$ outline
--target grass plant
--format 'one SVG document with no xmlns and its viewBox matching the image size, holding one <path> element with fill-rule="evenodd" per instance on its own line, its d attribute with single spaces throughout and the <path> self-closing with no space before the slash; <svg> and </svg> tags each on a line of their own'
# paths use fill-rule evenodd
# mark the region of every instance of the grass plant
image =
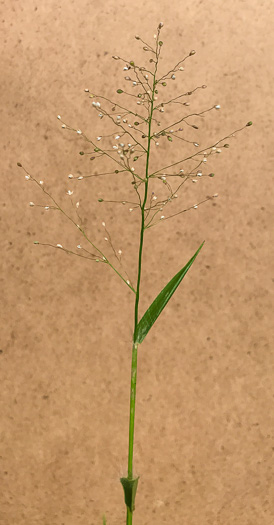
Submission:
<svg viewBox="0 0 274 525">
<path fill-rule="evenodd" d="M 128 460 L 127 477 L 121 478 L 126 508 L 126 525 L 132 525 L 138 479 L 134 472 L 134 436 L 138 348 L 192 265 L 205 243 L 200 243 L 192 257 L 164 287 L 140 319 L 139 311 L 144 240 L 147 230 L 165 221 L 179 216 L 186 211 L 195 210 L 202 204 L 218 197 L 216 193 L 188 207 L 178 208 L 179 194 L 185 184 L 198 182 L 207 177 L 213 178 L 214 174 L 208 167 L 213 157 L 229 147 L 229 141 L 245 128 L 251 126 L 250 122 L 217 141 L 213 141 L 205 147 L 200 147 L 193 137 L 189 141 L 186 137 L 188 130 L 192 136 L 209 112 L 219 110 L 221 105 L 217 104 L 198 112 L 189 110 L 190 100 L 196 91 L 206 89 L 205 84 L 167 99 L 165 93 L 168 84 L 173 82 L 184 70 L 185 63 L 196 53 L 192 50 L 163 74 L 158 73 L 163 44 L 161 37 L 162 23 L 160 23 L 154 36 L 153 44 L 146 43 L 139 35 L 134 38 L 141 44 L 148 59 L 148 65 L 140 66 L 132 60 L 115 55 L 113 59 L 122 64 L 128 89 L 119 87 L 116 91 L 115 101 L 84 89 L 98 117 L 109 121 L 114 128 L 111 134 L 90 138 L 81 130 L 70 126 L 58 115 L 63 130 L 76 133 L 89 148 L 80 152 L 80 156 L 88 155 L 93 162 L 102 158 L 116 169 L 105 172 L 75 177 L 70 173 L 69 179 L 80 180 L 95 176 L 116 175 L 126 175 L 133 194 L 133 201 L 107 201 L 102 198 L 97 199 L 103 204 L 109 202 L 130 206 L 129 212 L 139 212 L 140 228 L 136 235 L 137 257 L 137 279 L 135 283 L 130 280 L 122 263 L 122 251 L 116 249 L 112 241 L 110 233 L 104 222 L 105 234 L 113 255 L 112 259 L 88 237 L 79 213 L 79 203 L 74 204 L 74 216 L 70 215 L 45 188 L 44 182 L 38 180 L 18 161 L 18 166 L 24 170 L 26 180 L 34 182 L 49 200 L 48 205 L 29 203 L 31 207 L 36 206 L 61 212 L 78 230 L 80 235 L 91 247 L 87 250 L 78 243 L 76 251 L 70 250 L 60 244 L 51 244 L 35 241 L 35 244 L 52 247 L 109 266 L 132 292 L 135 307 L 132 335 L 129 422 Z M 160 168 L 151 162 L 151 156 L 164 143 L 172 143 L 177 153 L 181 151 L 183 145 L 187 144 L 191 151 L 174 161 L 166 161 L 166 165 Z M 176 120 L 168 125 L 162 121 L 168 109 L 176 107 Z M 134 103 L 129 108 L 124 101 L 128 99 Z M 68 190 L 67 194 L 71 197 L 74 190 Z M 107 523 L 104 515 L 103 524 Z M 174 209 L 168 213 L 169 207 Z M 161 195 L 158 199 L 157 192 Z"/>
</svg>

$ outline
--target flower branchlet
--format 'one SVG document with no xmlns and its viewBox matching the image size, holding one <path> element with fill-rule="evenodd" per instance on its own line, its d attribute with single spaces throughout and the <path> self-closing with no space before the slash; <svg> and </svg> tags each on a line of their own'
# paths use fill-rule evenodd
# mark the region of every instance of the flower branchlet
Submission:
<svg viewBox="0 0 274 525">
<path fill-rule="evenodd" d="M 84 253 L 75 252 L 66 248 L 60 243 L 55 244 L 48 243 L 44 243 L 37 241 L 34 242 L 35 245 L 48 246 L 55 248 L 60 249 L 68 254 L 79 256 L 97 262 L 101 262 L 109 265 L 134 293 L 136 293 L 129 279 L 122 276 L 118 270 L 116 269 L 103 252 L 103 251 L 96 247 L 94 243 L 90 240 L 82 226 L 75 221 L 57 202 L 53 197 L 34 176 L 30 174 L 22 164 L 18 161 L 17 166 L 23 169 L 26 174 L 25 179 L 32 182 L 36 183 L 53 203 L 53 205 L 48 205 L 36 204 L 32 201 L 28 204 L 32 207 L 39 207 L 48 210 L 56 210 L 61 212 L 81 233 L 86 240 L 94 249 L 96 253 L 93 253 L 85 249 L 79 243 L 76 248 Z M 77 211 L 79 207 L 79 202 L 77 202 L 75 207 L 78 218 L 80 217 Z M 68 191 L 67 194 L 70 195 L 74 192 Z M 80 220 L 81 224 L 82 220 Z"/>
</svg>

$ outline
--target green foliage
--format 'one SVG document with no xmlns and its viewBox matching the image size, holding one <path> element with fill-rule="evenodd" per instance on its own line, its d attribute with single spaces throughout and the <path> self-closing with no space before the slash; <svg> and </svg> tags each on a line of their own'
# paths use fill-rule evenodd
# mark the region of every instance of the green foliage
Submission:
<svg viewBox="0 0 274 525">
<path fill-rule="evenodd" d="M 199 252 L 203 246 L 204 241 L 193 256 L 188 262 L 169 282 L 163 289 L 156 298 L 145 313 L 139 322 L 136 328 L 134 335 L 134 342 L 140 344 L 144 339 L 147 334 L 172 296 L 193 263 Z"/>
<path fill-rule="evenodd" d="M 120 481 L 123 487 L 124 491 L 125 502 L 126 506 L 130 509 L 131 512 L 133 512 L 135 508 L 135 500 L 138 484 L 139 477 L 132 479 L 131 480 L 127 478 L 120 478 Z"/>
</svg>

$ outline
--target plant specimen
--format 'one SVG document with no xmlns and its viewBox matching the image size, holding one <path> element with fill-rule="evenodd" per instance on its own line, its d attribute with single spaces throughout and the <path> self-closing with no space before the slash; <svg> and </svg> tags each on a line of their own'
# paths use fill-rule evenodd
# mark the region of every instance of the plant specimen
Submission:
<svg viewBox="0 0 274 525">
<path fill-rule="evenodd" d="M 211 159 L 229 146 L 228 140 L 234 138 L 236 134 L 252 124 L 251 122 L 206 147 L 201 147 L 197 141 L 186 139 L 186 131 L 195 132 L 208 112 L 220 109 L 220 105 L 216 104 L 202 111 L 189 111 L 190 99 L 195 92 L 207 88 L 202 85 L 166 100 L 165 93 L 167 85 L 175 80 L 184 70 L 185 62 L 196 53 L 191 51 L 164 74 L 159 74 L 159 63 L 163 47 L 163 42 L 160 37 L 163 24 L 159 23 L 152 46 L 139 36 L 134 37 L 141 43 L 148 58 L 148 66 L 140 66 L 132 60 L 115 55 L 113 59 L 122 63 L 128 89 L 117 88 L 115 101 L 101 95 L 91 93 L 89 89 L 85 90 L 98 117 L 111 124 L 112 128 L 111 132 L 92 139 L 86 133 L 65 123 L 59 114 L 58 118 L 63 129 L 70 132 L 75 132 L 89 149 L 80 151 L 81 156 L 88 155 L 91 161 L 108 161 L 112 167 L 111 171 L 75 177 L 72 173 L 68 177 L 72 181 L 107 175 L 126 176 L 131 185 L 133 197 L 131 201 L 97 199 L 101 203 L 115 203 L 130 206 L 129 212 L 139 212 L 140 225 L 137 264 L 137 278 L 135 284 L 129 277 L 122 263 L 122 251 L 115 248 L 105 222 L 101 223 L 105 230 L 105 239 L 111 248 L 113 255 L 112 259 L 90 239 L 85 230 L 79 211 L 79 201 L 75 206 L 76 218 L 63 209 L 46 189 L 43 181 L 36 180 L 19 162 L 18 166 L 25 171 L 25 179 L 37 184 L 50 201 L 47 206 L 29 202 L 30 206 L 40 206 L 45 209 L 60 211 L 78 230 L 90 247 L 88 250 L 78 243 L 76 251 L 70 250 L 60 244 L 48 244 L 35 241 L 35 244 L 50 246 L 109 266 L 131 290 L 135 304 L 131 361 L 128 463 L 127 477 L 121 478 L 126 506 L 126 525 L 132 524 L 138 480 L 133 468 L 134 450 L 134 434 L 138 348 L 188 271 L 202 248 L 203 241 L 192 257 L 164 287 L 140 319 L 139 310 L 144 239 L 146 231 L 189 210 L 197 209 L 202 203 L 217 198 L 217 193 L 206 197 L 202 201 L 182 209 L 178 207 L 179 193 L 185 184 L 195 183 L 206 177 L 214 178 L 214 173 L 207 169 Z M 155 166 L 155 153 L 165 140 L 165 147 L 170 143 L 177 144 L 176 152 L 180 152 L 182 144 L 190 145 L 191 151 L 175 160 L 169 161 L 162 167 Z M 169 108 L 176 108 L 176 118 L 171 124 L 162 123 Z M 129 108 L 125 105 L 124 99 L 133 99 L 133 106 Z M 173 212 L 168 213 L 168 208 L 176 205 Z M 68 190 L 67 194 L 71 197 L 74 190 Z"/>
</svg>

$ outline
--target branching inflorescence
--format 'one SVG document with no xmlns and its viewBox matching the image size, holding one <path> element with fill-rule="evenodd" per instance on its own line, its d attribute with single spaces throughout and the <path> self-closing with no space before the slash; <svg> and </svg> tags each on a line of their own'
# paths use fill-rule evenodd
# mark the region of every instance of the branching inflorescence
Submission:
<svg viewBox="0 0 274 525">
<path fill-rule="evenodd" d="M 168 206 L 178 198 L 179 192 L 187 182 L 195 183 L 202 178 L 215 176 L 208 168 L 209 160 L 229 146 L 228 140 L 233 138 L 246 127 L 251 126 L 250 122 L 203 149 L 198 142 L 186 138 L 185 133 L 190 128 L 198 130 L 198 125 L 208 112 L 219 110 L 221 105 L 216 104 L 199 112 L 188 112 L 190 96 L 207 87 L 202 85 L 166 100 L 164 93 L 169 81 L 173 82 L 184 69 L 183 64 L 196 53 L 191 51 L 171 69 L 160 77 L 157 73 L 163 45 L 160 35 L 163 24 L 159 23 L 153 46 L 145 42 L 140 36 L 135 36 L 136 40 L 142 43 L 144 52 L 149 56 L 147 67 L 140 66 L 133 61 L 114 55 L 113 59 L 122 63 L 128 89 L 116 89 L 119 102 L 91 92 L 88 88 L 84 90 L 92 101 L 92 105 L 100 120 L 105 119 L 116 128 L 110 133 L 91 138 L 84 132 L 69 125 L 58 115 L 63 130 L 75 132 L 90 149 L 80 151 L 80 155 L 88 155 L 92 162 L 102 158 L 108 160 L 115 169 L 76 177 L 72 174 L 67 175 L 71 182 L 96 177 L 103 177 L 111 175 L 127 176 L 133 189 L 133 200 L 110 200 L 99 198 L 100 203 L 116 203 L 128 206 L 130 212 L 140 211 L 140 235 L 137 283 L 133 284 L 122 263 L 122 251 L 115 249 L 110 234 L 104 222 L 105 240 L 110 246 L 119 270 L 109 258 L 87 237 L 79 211 L 79 201 L 74 205 L 72 200 L 73 190 L 66 191 L 75 209 L 77 219 L 73 218 L 62 208 L 45 188 L 43 181 L 38 181 L 19 162 L 18 164 L 25 172 L 25 179 L 36 183 L 52 203 L 46 206 L 34 204 L 48 210 L 58 210 L 75 226 L 90 245 L 92 250 L 85 249 L 78 243 L 76 251 L 68 250 L 61 244 L 48 244 L 35 241 L 35 244 L 50 246 L 87 259 L 109 265 L 135 294 L 135 312 L 133 336 L 130 405 L 128 476 L 121 479 L 124 490 L 127 509 L 127 525 L 131 525 L 138 480 L 133 473 L 133 449 L 137 363 L 137 348 L 163 309 L 195 259 L 202 246 L 197 251 L 187 264 L 164 288 L 140 320 L 138 313 L 144 233 L 161 222 L 173 218 L 206 202 L 217 197 L 216 193 L 190 206 L 168 213 Z M 175 150 L 181 150 L 182 142 L 195 150 L 173 162 L 167 162 L 164 167 L 151 169 L 151 155 L 160 147 L 165 141 L 180 146 Z M 176 108 L 176 120 L 170 125 L 162 124 L 163 114 L 171 108 Z M 133 107 L 129 108 L 120 101 L 129 98 L 133 103 Z M 149 185 L 152 185 L 152 190 L 149 195 Z"/>
</svg>

